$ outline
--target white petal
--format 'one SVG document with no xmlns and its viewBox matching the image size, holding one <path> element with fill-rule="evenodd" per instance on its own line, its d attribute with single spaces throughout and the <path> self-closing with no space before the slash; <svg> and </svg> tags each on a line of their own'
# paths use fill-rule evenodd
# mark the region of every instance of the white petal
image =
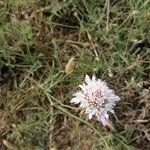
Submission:
<svg viewBox="0 0 150 150">
<path fill-rule="evenodd" d="M 85 77 L 85 81 L 87 84 L 91 83 L 91 80 L 89 76 L 87 74 Z"/>
<path fill-rule="evenodd" d="M 81 101 L 80 106 L 81 107 L 85 108 L 89 106 L 88 105 L 87 101 L 83 98 Z"/>
<path fill-rule="evenodd" d="M 96 77 L 93 75 L 92 77 L 92 81 L 96 82 L 94 81 L 96 81 Z"/>
<path fill-rule="evenodd" d="M 70 102 L 70 103 L 74 103 L 77 104 L 81 102 L 81 99 L 77 98 L 72 98 Z"/>
<path fill-rule="evenodd" d="M 109 117 L 109 116 L 106 112 L 104 115 L 107 120 Z"/>
<path fill-rule="evenodd" d="M 89 116 L 90 121 L 93 115 L 92 113 L 89 113 L 88 118 Z"/>
<path fill-rule="evenodd" d="M 84 96 L 81 92 L 77 92 L 72 95 L 79 98 L 85 97 Z"/>
<path fill-rule="evenodd" d="M 79 86 L 85 94 L 86 90 L 86 87 L 83 83 L 83 85 L 79 85 Z"/>
<path fill-rule="evenodd" d="M 109 124 L 108 115 L 108 114 L 105 113 L 101 114 L 98 118 L 99 122 L 100 120 L 103 125 L 104 126 L 108 125 Z"/>
<path fill-rule="evenodd" d="M 112 109 L 110 110 L 109 111 L 113 114 L 114 114 L 114 110 Z"/>
<path fill-rule="evenodd" d="M 100 121 L 102 122 L 103 126 L 106 126 L 107 125 L 107 121 L 105 117 L 101 117 Z"/>
<path fill-rule="evenodd" d="M 119 96 L 115 96 L 115 101 L 119 101 L 120 99 L 120 97 Z"/>
</svg>

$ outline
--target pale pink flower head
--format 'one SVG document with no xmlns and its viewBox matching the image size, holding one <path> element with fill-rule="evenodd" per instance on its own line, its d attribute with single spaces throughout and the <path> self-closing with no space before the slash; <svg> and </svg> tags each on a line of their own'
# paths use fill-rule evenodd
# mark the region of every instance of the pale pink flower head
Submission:
<svg viewBox="0 0 150 150">
<path fill-rule="evenodd" d="M 120 100 L 120 97 L 116 95 L 115 94 L 113 90 L 108 87 L 106 82 L 96 78 L 94 75 L 91 80 L 87 74 L 85 77 L 85 82 L 81 85 L 79 85 L 79 86 L 81 90 L 72 95 L 75 97 L 73 99 L 72 97 L 71 103 L 78 104 L 80 104 L 80 108 L 81 107 L 85 109 L 85 113 L 88 114 L 88 118 L 90 119 L 94 116 L 96 117 L 98 121 L 102 122 L 102 123 L 104 126 L 109 125 L 109 116 L 108 112 L 110 112 L 114 114 L 114 110 L 113 109 L 115 105 L 115 102 Z"/>
</svg>

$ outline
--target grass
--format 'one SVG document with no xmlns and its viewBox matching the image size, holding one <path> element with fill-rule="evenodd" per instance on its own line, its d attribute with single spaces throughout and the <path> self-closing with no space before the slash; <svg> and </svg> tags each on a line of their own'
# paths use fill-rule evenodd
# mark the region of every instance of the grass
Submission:
<svg viewBox="0 0 150 150">
<path fill-rule="evenodd" d="M 0 116 L 0 149 L 39 150 L 51 149 L 75 150 L 79 149 L 88 150 L 102 150 L 134 150 L 132 149 L 147 150 L 150 148 L 149 143 L 150 139 L 149 128 L 149 113 L 150 109 L 149 100 L 149 76 L 150 64 L 149 60 L 150 52 L 150 30 L 149 26 L 150 22 L 150 4 L 148 0 L 142 0 L 116 1 L 104 0 L 100 1 L 96 0 L 80 0 L 45 1 L 27 0 L 25 1 L 19 0 L 0 1 L 0 67 L 1 71 L 0 78 L 1 85 Z M 115 131 L 104 127 L 96 121 L 92 120 L 88 120 L 84 113 L 81 109 L 70 104 L 71 96 L 77 89 L 79 84 L 83 81 L 85 74 L 95 74 L 97 77 L 107 81 L 110 87 L 112 87 L 121 98 L 115 109 L 116 116 L 111 116 L 111 118 Z M 71 57 L 75 58 L 69 66 L 68 71 L 64 69 Z"/>
</svg>

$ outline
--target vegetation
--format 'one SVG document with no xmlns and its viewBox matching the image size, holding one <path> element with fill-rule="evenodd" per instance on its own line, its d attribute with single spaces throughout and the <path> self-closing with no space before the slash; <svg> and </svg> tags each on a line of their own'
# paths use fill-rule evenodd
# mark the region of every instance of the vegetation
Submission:
<svg viewBox="0 0 150 150">
<path fill-rule="evenodd" d="M 69 0 L 4 0 L 0 2 L 0 70 L 1 68 L 0 81 L 1 94 L 0 99 L 0 149 L 27 150 L 44 150 L 48 149 L 53 150 L 57 149 L 64 150 L 134 150 L 132 149 L 146 150 L 150 149 L 150 122 L 149 80 L 150 64 L 149 60 L 150 56 L 150 4 L 149 0 Z M 94 74 L 96 77 L 106 81 L 111 88 L 122 98 L 117 104 L 115 111 L 116 116 L 111 116 L 112 123 L 115 130 L 103 127 L 100 123 L 95 120 L 88 120 L 87 117 L 81 109 L 69 103 L 73 94 L 78 89 L 78 85 L 82 83 L 86 74 L 90 75 Z"/>
</svg>

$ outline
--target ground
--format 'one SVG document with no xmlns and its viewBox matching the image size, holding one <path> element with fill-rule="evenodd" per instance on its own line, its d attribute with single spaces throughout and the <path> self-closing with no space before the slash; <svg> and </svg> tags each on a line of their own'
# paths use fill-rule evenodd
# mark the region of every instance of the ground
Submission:
<svg viewBox="0 0 150 150">
<path fill-rule="evenodd" d="M 150 71 L 150 4 L 149 0 L 85 0 L 25 0 L 5 0 L 0 2 L 0 67 L 1 71 L 0 78 L 0 86 L 1 90 L 0 101 L 0 150 L 8 149 L 31 150 L 98 150 L 150 150 L 150 95 L 149 91 Z M 106 127 L 94 119 L 89 120 L 83 110 L 76 105 L 69 104 L 73 93 L 76 92 L 83 81 L 86 74 L 90 76 L 94 75 L 98 78 L 105 80 L 110 88 L 114 89 L 116 93 L 121 99 L 117 104 L 115 108 L 115 116 L 110 114 L 110 119 L 114 129 Z"/>
</svg>

